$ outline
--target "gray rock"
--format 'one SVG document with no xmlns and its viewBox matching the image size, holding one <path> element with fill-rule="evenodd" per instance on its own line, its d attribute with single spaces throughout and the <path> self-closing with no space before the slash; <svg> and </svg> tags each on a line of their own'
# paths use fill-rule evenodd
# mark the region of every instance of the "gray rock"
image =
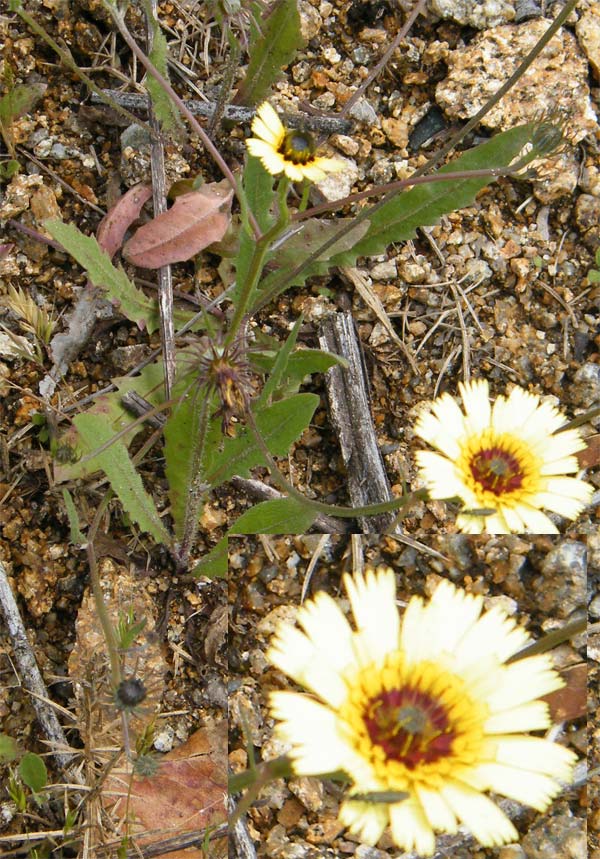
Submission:
<svg viewBox="0 0 600 859">
<path fill-rule="evenodd" d="M 515 16 L 514 2 L 510 0 L 480 0 L 474 4 L 473 0 L 431 0 L 430 7 L 432 12 L 445 19 L 451 19 L 462 25 L 470 26 L 476 29 L 482 30 L 512 21 Z"/>
</svg>

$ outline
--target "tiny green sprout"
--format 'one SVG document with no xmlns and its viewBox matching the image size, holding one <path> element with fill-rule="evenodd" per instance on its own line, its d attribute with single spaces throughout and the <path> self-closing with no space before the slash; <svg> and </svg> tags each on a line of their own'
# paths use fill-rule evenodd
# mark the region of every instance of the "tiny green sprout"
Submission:
<svg viewBox="0 0 600 859">
<path fill-rule="evenodd" d="M 536 268 L 541 270 L 543 267 L 543 260 L 539 255 L 535 255 L 532 260 L 533 264 Z"/>
<path fill-rule="evenodd" d="M 25 812 L 27 804 L 27 798 L 21 781 L 17 776 L 15 772 L 11 771 L 8 780 L 8 792 L 11 799 L 15 804 L 19 812 L 21 813 Z"/>
<path fill-rule="evenodd" d="M 64 822 L 63 827 L 63 832 L 65 835 L 72 831 L 74 827 L 77 820 L 78 813 L 76 809 L 69 809 L 66 813 Z"/>
<path fill-rule="evenodd" d="M 146 626 L 146 618 L 142 618 L 138 623 L 135 620 L 132 607 L 129 607 L 127 613 L 120 613 L 117 628 L 117 642 L 120 650 L 125 651 L 129 649 L 137 637 Z"/>
<path fill-rule="evenodd" d="M 600 283 L 600 247 L 595 254 L 595 261 L 596 269 L 592 268 L 588 271 L 587 276 L 590 283 Z"/>
</svg>

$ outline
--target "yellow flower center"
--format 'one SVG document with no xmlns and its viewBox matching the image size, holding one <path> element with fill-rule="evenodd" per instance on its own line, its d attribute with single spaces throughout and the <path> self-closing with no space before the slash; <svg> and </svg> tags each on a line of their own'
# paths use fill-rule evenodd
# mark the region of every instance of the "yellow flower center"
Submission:
<svg viewBox="0 0 600 859">
<path fill-rule="evenodd" d="M 310 162 L 314 159 L 315 145 L 312 136 L 307 132 L 296 130 L 288 130 L 281 143 L 278 151 L 286 160 L 296 164 L 306 164 Z"/>
<path fill-rule="evenodd" d="M 446 776 L 480 759 L 484 742 L 483 725 L 487 716 L 487 708 L 473 699 L 464 681 L 437 663 L 424 662 L 411 666 L 406 665 L 402 652 L 398 651 L 388 656 L 383 667 L 370 666 L 361 670 L 349 683 L 349 697 L 339 712 L 350 733 L 350 740 L 358 753 L 369 761 L 378 779 L 390 789 L 407 789 L 414 781 L 434 787 Z"/>
<path fill-rule="evenodd" d="M 494 506 L 493 502 L 499 499 L 505 501 L 510 499 L 521 500 L 527 495 L 538 491 L 540 479 L 540 461 L 531 448 L 519 439 L 507 434 L 499 434 L 491 430 L 487 430 L 468 440 L 457 463 L 459 469 L 470 487 L 484 507 L 487 502 Z"/>
</svg>

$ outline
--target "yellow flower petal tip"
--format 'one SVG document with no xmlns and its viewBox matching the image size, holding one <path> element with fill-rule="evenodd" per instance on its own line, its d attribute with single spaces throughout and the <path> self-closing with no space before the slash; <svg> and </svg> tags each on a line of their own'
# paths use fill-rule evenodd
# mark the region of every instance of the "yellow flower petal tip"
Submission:
<svg viewBox="0 0 600 859">
<path fill-rule="evenodd" d="M 557 408 L 519 387 L 515 387 L 507 397 L 499 396 L 492 405 L 486 379 L 459 385 L 463 409 L 451 395 L 445 394 L 428 404 L 417 419 L 415 433 L 439 452 L 419 451 L 416 456 L 420 477 L 426 484 L 430 497 L 436 499 L 460 498 L 465 506 L 457 518 L 457 529 L 470 533 L 557 533 L 557 528 L 542 508 L 570 519 L 575 519 L 590 501 L 594 491 L 591 484 L 567 475 L 579 471 L 575 454 L 586 446 L 578 429 L 558 431 L 567 419 Z"/>
<path fill-rule="evenodd" d="M 286 691 L 271 692 L 271 710 L 278 738 L 288 745 L 296 774 L 315 775 L 338 770 L 345 772 L 351 784 L 340 808 L 340 820 L 366 844 L 375 845 L 387 827 L 398 847 L 428 856 L 435 852 L 435 833 L 453 833 L 463 823 L 483 845 L 494 846 L 516 840 L 517 833 L 512 823 L 486 793 L 492 791 L 543 811 L 571 777 L 576 756 L 564 746 L 526 733 L 549 727 L 549 709 L 541 697 L 564 685 L 546 654 L 506 662 L 529 641 L 528 633 L 500 609 L 483 612 L 483 598 L 470 595 L 443 579 L 428 602 L 413 596 L 401 618 L 397 610 L 390 569 L 344 578 L 355 622 L 354 630 L 329 595 L 319 594 L 304 605 L 297 619 L 303 631 L 285 621 L 279 625 L 270 654 L 278 668 L 308 689 L 310 695 Z"/>
<path fill-rule="evenodd" d="M 298 129 L 289 129 L 284 126 L 275 110 L 267 101 L 258 107 L 251 126 L 254 136 L 246 141 L 247 149 L 252 156 L 259 158 L 267 171 L 273 175 L 285 174 L 292 181 L 306 180 L 320 182 L 328 173 L 340 171 L 345 166 L 340 159 L 316 156 L 314 140 L 309 132 Z"/>
</svg>

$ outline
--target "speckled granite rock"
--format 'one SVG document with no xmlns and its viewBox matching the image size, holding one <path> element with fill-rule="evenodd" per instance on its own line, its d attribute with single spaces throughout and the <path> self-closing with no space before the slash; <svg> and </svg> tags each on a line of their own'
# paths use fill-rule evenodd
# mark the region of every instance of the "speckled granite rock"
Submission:
<svg viewBox="0 0 600 859">
<path fill-rule="evenodd" d="M 569 32 L 563 29 L 552 40 L 511 91 L 485 116 L 481 124 L 500 131 L 543 116 L 556 115 L 565 121 L 565 137 L 573 145 L 598 129 L 597 120 L 591 104 L 588 82 L 588 62 L 580 51 L 576 38 Z M 497 26 L 478 35 L 469 45 L 450 52 L 448 58 L 449 74 L 436 88 L 436 101 L 451 119 L 465 119 L 474 115 L 517 67 L 548 27 L 550 21 L 538 18 L 521 24 Z M 570 150 L 545 160 L 539 182 L 534 182 L 535 195 L 543 202 L 549 202 L 573 191 L 577 183 L 578 165 L 575 152 Z"/>
</svg>

